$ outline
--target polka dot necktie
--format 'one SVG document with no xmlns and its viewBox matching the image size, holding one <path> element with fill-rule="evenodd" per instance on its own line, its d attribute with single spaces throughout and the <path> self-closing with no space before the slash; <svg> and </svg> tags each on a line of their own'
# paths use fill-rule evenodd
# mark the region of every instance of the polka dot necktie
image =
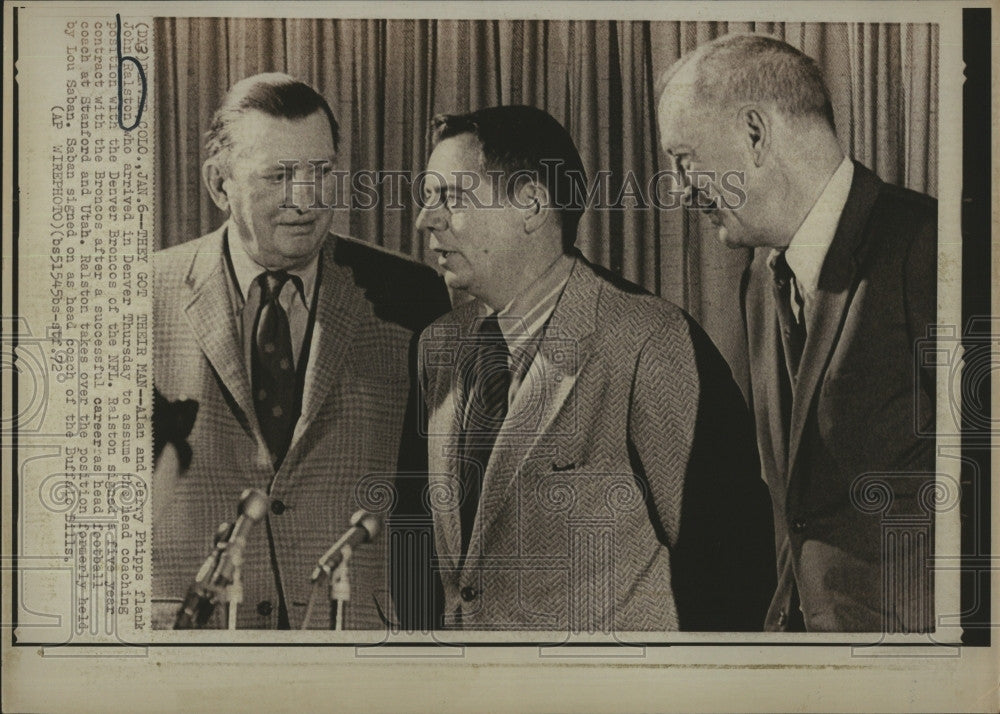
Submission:
<svg viewBox="0 0 1000 714">
<path fill-rule="evenodd" d="M 475 518 L 477 513 L 483 476 L 490 459 L 495 441 L 507 415 L 511 373 L 509 366 L 510 353 L 495 313 L 482 321 L 475 338 L 476 349 L 464 370 L 463 379 L 466 396 L 465 425 L 460 437 L 462 496 L 460 511 L 463 562 L 469 546 Z"/>
<path fill-rule="evenodd" d="M 276 468 L 280 465 L 286 454 L 298 415 L 296 411 L 296 395 L 297 377 L 292 347 L 289 320 L 286 312 L 279 302 L 279 297 L 286 282 L 291 278 L 301 292 L 301 279 L 284 271 L 267 271 L 256 278 L 260 288 L 260 306 L 256 320 L 255 338 L 251 350 L 252 384 L 255 406 L 259 424 Z"/>
</svg>

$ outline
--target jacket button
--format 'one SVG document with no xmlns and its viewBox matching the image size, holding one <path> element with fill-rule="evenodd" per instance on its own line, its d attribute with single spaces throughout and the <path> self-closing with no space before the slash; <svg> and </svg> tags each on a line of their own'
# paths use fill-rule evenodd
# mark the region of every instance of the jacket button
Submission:
<svg viewBox="0 0 1000 714">
<path fill-rule="evenodd" d="M 271 511 L 276 515 L 280 515 L 285 512 L 286 508 L 285 504 L 281 501 L 276 499 L 271 502 Z"/>
<path fill-rule="evenodd" d="M 795 533 L 800 533 L 804 532 L 806 528 L 806 523 L 804 519 L 798 518 L 793 521 L 792 526 L 792 531 Z"/>
<path fill-rule="evenodd" d="M 467 586 L 462 588 L 460 593 L 463 600 L 467 602 L 471 602 L 477 598 L 480 592 L 475 588 L 470 586 Z"/>
<path fill-rule="evenodd" d="M 257 613 L 262 616 L 268 616 L 272 613 L 273 609 L 271 602 L 266 600 L 258 603 L 256 607 Z"/>
</svg>

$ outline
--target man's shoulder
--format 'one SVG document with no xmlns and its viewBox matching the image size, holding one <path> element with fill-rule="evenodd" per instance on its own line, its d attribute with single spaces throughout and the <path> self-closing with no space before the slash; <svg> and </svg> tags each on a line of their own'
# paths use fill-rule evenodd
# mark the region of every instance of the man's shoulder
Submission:
<svg viewBox="0 0 1000 714">
<path fill-rule="evenodd" d="M 596 332 L 605 356 L 619 364 L 637 359 L 643 366 L 644 385 L 655 390 L 663 388 L 666 383 L 660 381 L 670 374 L 670 380 L 691 378 L 695 375 L 718 394 L 728 393 L 727 399 L 738 393 L 729 365 L 705 330 L 681 307 L 664 298 L 653 295 L 644 290 L 637 291 L 622 287 L 598 274 L 603 283 L 596 313 Z"/>
<path fill-rule="evenodd" d="M 657 296 L 604 268 L 587 262 L 586 266 L 601 284 L 601 289 L 597 304 L 597 329 L 616 339 L 632 340 L 638 337 L 643 340 L 653 336 L 671 335 L 681 330 L 686 330 L 687 314 L 681 307 L 664 298 Z"/>
<path fill-rule="evenodd" d="M 428 325 L 421 335 L 421 342 L 432 339 L 442 339 L 447 337 L 456 338 L 471 326 L 476 317 L 482 311 L 482 304 L 477 300 L 471 299 L 461 303 L 440 316 Z"/>
<path fill-rule="evenodd" d="M 191 256 L 205 250 L 211 250 L 218 254 L 222 249 L 222 229 L 220 228 L 201 236 L 154 252 L 154 260 L 175 262 L 184 256 Z"/>
<path fill-rule="evenodd" d="M 190 282 L 199 275 L 203 275 L 215 269 L 221 259 L 222 249 L 222 233 L 220 229 L 203 236 L 166 248 L 153 252 L 152 259 L 155 283 L 154 295 L 166 298 L 173 288 Z"/>
<path fill-rule="evenodd" d="M 890 184 L 885 184 L 873 209 L 870 230 L 886 237 L 887 248 L 894 253 L 899 252 L 908 253 L 917 245 L 928 247 L 936 244 L 938 215 L 938 207 L 936 198 L 905 188 Z"/>
<path fill-rule="evenodd" d="M 352 237 L 338 234 L 330 234 L 327 238 L 327 245 L 334 245 L 334 261 L 339 265 L 364 274 L 386 271 L 394 275 L 408 275 L 432 282 L 438 275 L 431 267 L 416 261 L 412 258 L 399 252 Z"/>
<path fill-rule="evenodd" d="M 884 183 L 880 191 L 879 200 L 882 208 L 892 208 L 919 217 L 925 217 L 931 214 L 936 214 L 937 208 L 937 199 L 924 193 L 890 183 Z"/>
<path fill-rule="evenodd" d="M 891 240 L 894 236 L 905 242 L 936 234 L 937 220 L 937 202 L 935 198 L 921 192 L 883 181 L 870 169 L 855 161 L 856 176 L 853 194 L 858 196 L 845 206 L 844 215 L 848 215 L 859 206 L 870 206 L 865 225 L 869 232 L 876 231 Z M 876 194 L 872 199 L 858 194 L 857 186 L 868 187 L 868 192 Z M 899 247 L 893 242 L 893 249 Z"/>
<path fill-rule="evenodd" d="M 330 234 L 326 244 L 332 247 L 332 262 L 350 273 L 356 286 L 361 289 L 378 318 L 403 326 L 412 332 L 419 332 L 425 326 L 450 308 L 447 290 L 442 279 L 435 270 L 402 254 L 350 237 Z"/>
<path fill-rule="evenodd" d="M 897 235 L 907 242 L 923 237 L 936 235 L 938 208 L 937 200 L 931 196 L 900 186 L 884 183 L 872 208 L 870 226 L 878 231 Z"/>
</svg>

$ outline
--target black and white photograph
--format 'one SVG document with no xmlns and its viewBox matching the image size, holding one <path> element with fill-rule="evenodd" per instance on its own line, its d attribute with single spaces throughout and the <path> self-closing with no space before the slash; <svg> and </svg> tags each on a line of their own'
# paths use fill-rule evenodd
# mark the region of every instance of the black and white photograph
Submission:
<svg viewBox="0 0 1000 714">
<path fill-rule="evenodd" d="M 214 598 L 236 611 L 229 626 L 586 631 L 924 632 L 933 630 L 934 375 L 915 367 L 914 345 L 936 321 L 938 30 L 931 24 L 334 20 L 168 18 L 154 24 L 159 247 L 154 260 L 154 381 L 168 425 L 187 407 L 194 415 L 181 469 L 157 471 L 151 497 L 165 503 L 153 528 L 153 606 L 177 610 L 180 626 L 201 625 Z M 201 599 L 182 606 L 220 522 L 231 520 L 247 487 L 268 501 L 238 542 L 242 601 L 228 599 L 230 555 L 194 587 Z M 380 522 L 380 536 L 354 548 L 339 573 L 351 595 L 341 602 L 325 587 L 317 608 L 311 574 L 359 509 Z M 895 550 L 885 550 L 882 488 L 915 525 Z"/>
<path fill-rule="evenodd" d="M 294 710 L 313 705 L 400 711 L 996 710 L 991 538 L 992 391 L 999 344 L 992 300 L 991 8 L 973 3 L 499 3 L 479 6 L 422 3 L 5 5 L 5 117 L 3 334 L 5 518 L 5 661 L 19 671 L 10 711 L 74 711 L 83 705 L 67 691 L 43 699 L 27 685 L 65 669 L 68 682 L 118 675 L 120 697 L 108 710 Z M 311 683 L 299 696 L 268 680 Z"/>
</svg>

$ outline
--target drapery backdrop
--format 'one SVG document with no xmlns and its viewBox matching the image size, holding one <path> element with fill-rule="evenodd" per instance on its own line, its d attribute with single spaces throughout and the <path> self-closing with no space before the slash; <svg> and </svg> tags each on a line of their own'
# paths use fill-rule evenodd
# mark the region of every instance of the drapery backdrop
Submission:
<svg viewBox="0 0 1000 714">
<path fill-rule="evenodd" d="M 937 179 L 937 133 L 938 29 L 936 25 L 629 21 L 515 21 L 162 18 L 155 23 L 156 219 L 158 247 L 175 245 L 208 232 L 224 220 L 201 185 L 202 137 L 226 89 L 241 78 L 264 71 L 284 71 L 316 87 L 328 99 L 341 126 L 340 171 L 387 170 L 414 176 L 423 169 L 429 152 L 426 131 L 430 118 L 440 112 L 461 112 L 497 104 L 530 104 L 545 109 L 566 126 L 577 143 L 589 175 L 609 171 L 606 191 L 616 198 L 631 174 L 642 188 L 657 171 L 672 168 L 659 150 L 653 89 L 657 75 L 685 53 L 723 33 L 755 31 L 777 36 L 816 58 L 830 86 L 840 140 L 845 150 L 887 181 L 935 195 Z M 705 327 L 745 384 L 746 360 L 738 302 L 738 281 L 749 253 L 720 246 L 710 225 L 683 211 L 633 206 L 627 198 L 623 210 L 590 210 L 582 220 L 577 244 L 587 257 L 685 308 Z M 382 200 L 373 210 L 338 210 L 332 229 L 435 263 L 425 252 L 426 240 L 413 228 L 417 209 L 409 198 L 391 201 L 392 181 L 378 185 Z"/>
</svg>

